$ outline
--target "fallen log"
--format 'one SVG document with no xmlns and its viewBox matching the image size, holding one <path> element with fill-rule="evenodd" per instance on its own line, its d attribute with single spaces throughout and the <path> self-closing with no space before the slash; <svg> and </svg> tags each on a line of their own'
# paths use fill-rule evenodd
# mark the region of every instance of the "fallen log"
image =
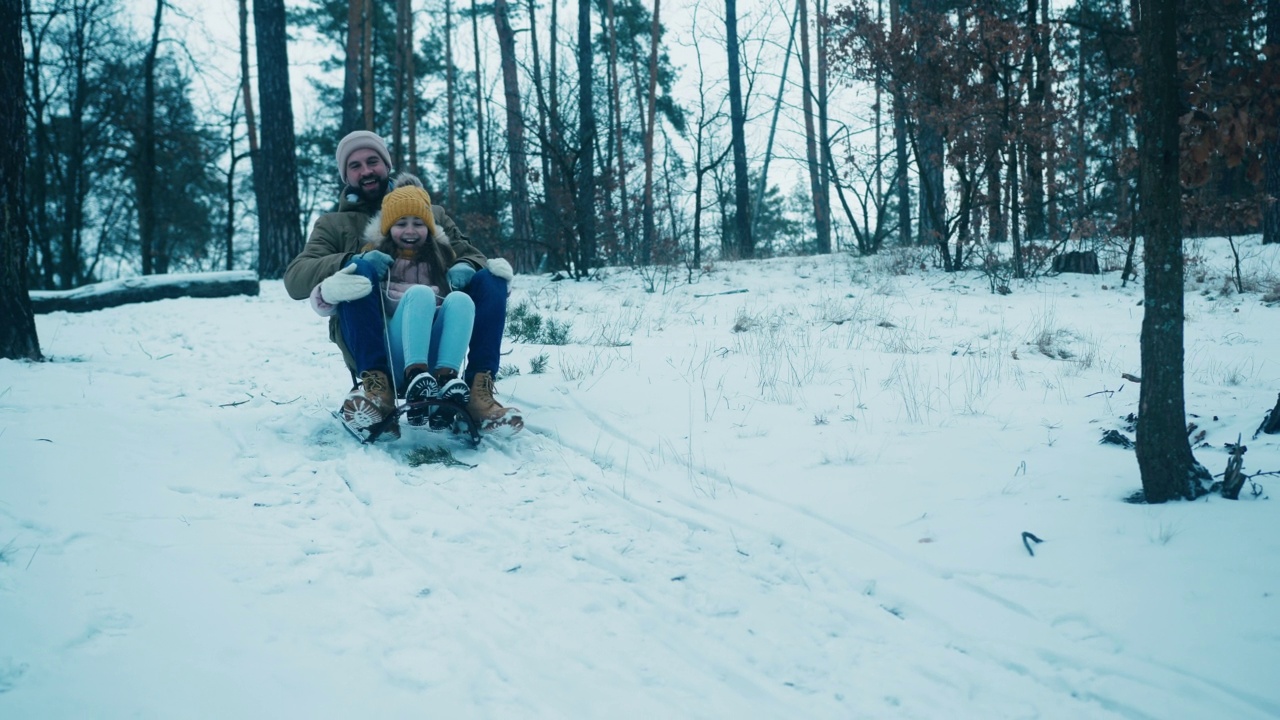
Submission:
<svg viewBox="0 0 1280 720">
<path fill-rule="evenodd" d="M 34 313 L 46 313 L 58 311 L 86 312 L 128 304 L 184 297 L 211 298 L 244 295 L 256 296 L 259 292 L 259 281 L 255 271 L 246 270 L 197 273 L 154 275 L 125 278 L 88 285 L 65 291 L 31 291 L 30 296 Z"/>
<path fill-rule="evenodd" d="M 1051 272 L 1056 273 L 1069 273 L 1096 274 L 1100 273 L 1097 255 L 1095 251 L 1068 251 L 1055 256 L 1052 261 Z"/>
</svg>

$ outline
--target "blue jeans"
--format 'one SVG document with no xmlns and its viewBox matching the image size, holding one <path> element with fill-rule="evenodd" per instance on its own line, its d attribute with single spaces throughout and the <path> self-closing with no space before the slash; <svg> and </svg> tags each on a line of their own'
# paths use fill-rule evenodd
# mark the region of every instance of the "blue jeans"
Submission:
<svg viewBox="0 0 1280 720">
<path fill-rule="evenodd" d="M 488 372 L 496 377 L 500 364 L 500 351 L 507 309 L 508 283 L 484 268 L 476 273 L 463 291 L 472 299 L 475 307 L 474 322 L 464 378 L 469 385 L 477 372 Z M 356 364 L 356 376 L 368 370 L 380 370 L 390 374 L 392 365 L 390 359 L 380 292 L 376 291 L 358 300 L 340 303 L 338 307 L 339 324 L 344 341 Z M 376 288 L 380 284 L 374 267 L 363 259 L 353 258 L 357 273 L 370 279 Z"/>
<path fill-rule="evenodd" d="M 438 309 L 433 289 L 424 285 L 417 285 L 407 291 L 387 324 L 394 376 L 397 381 L 404 376 L 405 367 L 421 363 L 432 371 L 443 368 L 459 371 L 471 336 L 475 311 L 472 299 L 463 292 L 453 292 L 446 296 Z"/>
<path fill-rule="evenodd" d="M 475 317 L 465 375 L 466 382 L 470 385 L 477 372 L 488 372 L 495 378 L 499 369 L 501 343 L 505 327 L 508 292 L 508 282 L 494 275 L 487 269 L 480 269 L 463 290 L 475 303 Z"/>
<path fill-rule="evenodd" d="M 374 266 L 361 258 L 353 258 L 351 263 L 356 266 L 356 274 L 366 277 L 371 281 L 374 291 L 362 298 L 337 304 L 339 324 L 343 339 L 355 363 L 355 372 L 357 376 L 367 371 L 376 370 L 390 374 L 391 366 L 386 338 L 384 315 L 378 275 Z"/>
</svg>

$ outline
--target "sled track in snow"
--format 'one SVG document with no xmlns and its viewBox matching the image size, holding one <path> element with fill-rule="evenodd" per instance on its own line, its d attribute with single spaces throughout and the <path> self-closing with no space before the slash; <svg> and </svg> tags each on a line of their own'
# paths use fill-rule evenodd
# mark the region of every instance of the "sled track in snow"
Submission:
<svg viewBox="0 0 1280 720">
<path fill-rule="evenodd" d="M 679 464 L 683 472 L 704 480 L 697 486 L 729 488 L 728 499 L 665 496 L 667 503 L 646 502 L 633 497 L 615 498 L 699 531 L 712 531 L 713 526 L 747 528 L 759 536 L 776 536 L 778 531 L 761 523 L 744 521 L 744 517 L 776 517 L 779 509 L 827 532 L 820 550 L 788 536 L 780 543 L 793 549 L 792 558 L 800 575 L 821 577 L 827 582 L 844 586 L 850 594 L 860 594 L 857 585 L 876 588 L 874 601 L 889 612 L 901 613 L 907 622 L 926 622 L 969 640 L 959 651 L 985 660 L 1074 700 L 1086 700 L 1127 719 L 1160 717 L 1117 700 L 1103 688 L 1092 690 L 1068 678 L 1092 678 L 1104 684 L 1118 678 L 1161 694 L 1194 698 L 1214 697 L 1216 706 L 1241 714 L 1268 717 L 1280 715 L 1280 707 L 1254 694 L 1213 682 L 1149 657 L 1109 654 L 1075 644 L 1056 630 L 1057 619 L 1042 619 L 1032 610 L 996 592 L 912 556 L 880 538 L 838 522 L 758 488 L 749 481 L 727 477 L 683 455 L 643 446 L 629 433 L 567 393 L 566 399 L 603 434 L 626 447 L 631 458 L 658 454 Z M 966 619 L 977 613 L 1023 641 L 1029 652 L 1007 647 L 969 631 Z M 876 584 L 876 577 L 889 568 L 908 570 L 918 587 L 947 585 L 946 591 L 905 594 Z M 845 576 L 831 577 L 831 563 L 822 556 L 856 557 L 859 582 Z M 553 440 L 587 459 L 594 455 L 586 440 L 557 437 Z M 973 599 L 959 610 L 936 599 L 952 596 L 958 585 Z M 757 513 L 729 513 L 718 504 L 760 506 Z M 656 473 L 632 462 L 629 472 L 654 479 Z M 550 439 L 552 433 L 536 425 L 530 431 Z M 844 545 L 839 553 L 825 548 L 828 541 Z M 1159 678 L 1159 687 L 1150 687 L 1153 677 Z M 1133 663 L 1140 663 L 1143 671 L 1135 671 Z M 600 468 L 607 475 L 612 468 Z"/>
</svg>

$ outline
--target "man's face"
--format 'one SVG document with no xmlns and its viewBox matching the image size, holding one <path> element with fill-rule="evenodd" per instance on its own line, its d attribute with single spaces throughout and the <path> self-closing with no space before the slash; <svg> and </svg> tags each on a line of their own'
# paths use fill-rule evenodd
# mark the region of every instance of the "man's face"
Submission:
<svg viewBox="0 0 1280 720">
<path fill-rule="evenodd" d="M 387 191 L 389 169 L 375 150 L 359 149 L 349 155 L 344 171 L 344 178 L 349 186 L 355 187 L 365 200 L 373 202 L 380 201 Z"/>
</svg>

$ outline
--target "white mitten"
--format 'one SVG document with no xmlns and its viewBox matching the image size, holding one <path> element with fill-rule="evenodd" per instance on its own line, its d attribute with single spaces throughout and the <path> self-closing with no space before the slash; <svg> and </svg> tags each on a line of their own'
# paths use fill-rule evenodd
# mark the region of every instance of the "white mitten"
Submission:
<svg viewBox="0 0 1280 720">
<path fill-rule="evenodd" d="M 320 285 L 321 296 L 324 301 L 332 305 L 365 297 L 372 291 L 372 284 L 369 279 L 361 275 L 354 275 L 355 265 L 349 264 L 336 273 L 322 281 Z"/>
<path fill-rule="evenodd" d="M 488 260 L 487 267 L 493 275 L 509 282 L 512 280 L 514 273 L 512 267 L 508 261 L 502 258 L 493 258 Z"/>
</svg>

